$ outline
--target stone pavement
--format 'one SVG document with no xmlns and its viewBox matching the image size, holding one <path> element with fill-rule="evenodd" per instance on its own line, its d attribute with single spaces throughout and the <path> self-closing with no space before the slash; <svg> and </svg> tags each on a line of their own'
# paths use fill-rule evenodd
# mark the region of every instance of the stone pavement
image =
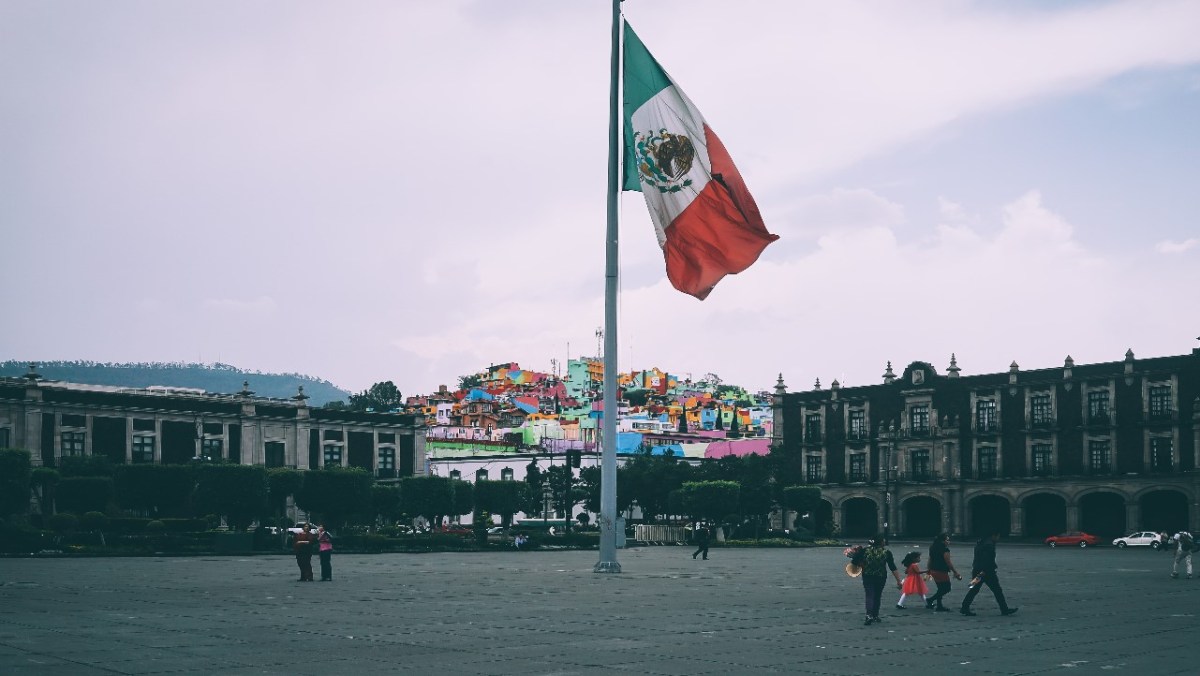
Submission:
<svg viewBox="0 0 1200 676">
<path fill-rule="evenodd" d="M 135 674 L 168 673 L 273 674 L 604 674 L 851 674 L 1032 673 L 1112 671 L 1145 674 L 1196 673 L 1200 580 L 1169 580 L 1171 555 L 1145 550 L 1053 549 L 1000 544 L 1000 572 L 1010 603 L 1021 608 L 1014 617 L 1001 617 L 986 588 L 974 604 L 978 617 L 930 613 L 914 603 L 908 611 L 895 611 L 896 589 L 884 592 L 884 623 L 864 628 L 861 583 L 843 573 L 841 549 L 712 549 L 709 562 L 690 559 L 691 547 L 667 546 L 620 550 L 621 575 L 592 574 L 595 551 L 352 555 L 334 556 L 334 583 L 298 583 L 293 559 L 283 556 L 170 558 L 0 559 L 0 674 Z M 953 549 L 961 568 L 969 567 L 970 547 L 962 543 Z M 949 602 L 956 608 L 966 583 L 956 583 Z M 903 540 L 892 547 L 898 560 L 912 543 Z"/>
</svg>

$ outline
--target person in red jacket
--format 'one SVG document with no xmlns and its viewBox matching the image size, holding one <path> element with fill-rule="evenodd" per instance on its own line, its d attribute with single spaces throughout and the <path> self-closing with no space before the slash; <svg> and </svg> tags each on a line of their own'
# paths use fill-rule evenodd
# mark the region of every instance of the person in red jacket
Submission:
<svg viewBox="0 0 1200 676">
<path fill-rule="evenodd" d="M 300 577 L 299 581 L 313 581 L 313 573 L 311 560 L 313 547 L 316 539 L 310 529 L 310 525 L 306 523 L 303 527 L 302 532 L 296 534 L 293 539 L 293 548 L 296 558 L 297 564 L 300 570 Z"/>
</svg>

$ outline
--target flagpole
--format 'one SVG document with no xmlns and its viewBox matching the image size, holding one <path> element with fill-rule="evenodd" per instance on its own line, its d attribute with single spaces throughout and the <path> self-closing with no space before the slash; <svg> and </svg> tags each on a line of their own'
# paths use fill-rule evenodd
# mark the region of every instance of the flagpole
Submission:
<svg viewBox="0 0 1200 676">
<path fill-rule="evenodd" d="M 612 35 L 611 44 L 609 146 L 605 279 L 605 314 L 603 376 L 603 402 L 601 438 L 601 486 L 599 560 L 593 570 L 597 573 L 621 573 L 621 568 L 616 559 L 616 532 L 617 520 L 616 499 L 617 357 L 617 321 L 616 304 L 618 289 L 618 223 L 619 161 L 621 125 L 619 85 L 620 67 L 621 0 L 612 0 Z"/>
</svg>

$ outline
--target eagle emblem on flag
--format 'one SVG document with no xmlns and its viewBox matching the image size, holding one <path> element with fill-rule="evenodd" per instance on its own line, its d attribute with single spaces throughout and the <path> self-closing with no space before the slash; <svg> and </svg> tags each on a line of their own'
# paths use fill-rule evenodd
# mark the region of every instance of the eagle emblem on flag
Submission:
<svg viewBox="0 0 1200 676">
<path fill-rule="evenodd" d="M 686 177 L 692 166 L 696 153 L 695 147 L 687 136 L 672 133 L 665 129 L 655 132 L 635 132 L 633 147 L 640 180 L 663 193 L 674 193 L 692 185 L 692 179 Z"/>
</svg>

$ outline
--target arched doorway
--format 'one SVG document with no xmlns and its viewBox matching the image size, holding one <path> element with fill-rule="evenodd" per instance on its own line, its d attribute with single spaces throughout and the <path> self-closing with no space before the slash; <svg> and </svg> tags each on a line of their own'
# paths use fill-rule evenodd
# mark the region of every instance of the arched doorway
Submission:
<svg viewBox="0 0 1200 676">
<path fill-rule="evenodd" d="M 1188 505 L 1187 496 L 1177 490 L 1163 489 L 1145 493 L 1139 500 L 1141 524 L 1141 528 L 1171 534 L 1189 528 Z"/>
<path fill-rule="evenodd" d="M 1124 498 L 1118 494 L 1110 492 L 1095 492 L 1083 496 L 1079 499 L 1080 525 L 1080 530 L 1104 538 L 1112 538 L 1126 534 L 1126 509 Z"/>
<path fill-rule="evenodd" d="M 1024 536 L 1042 538 L 1061 533 L 1067 530 L 1067 504 L 1064 498 L 1055 494 L 1042 493 L 1026 497 L 1022 504 L 1024 515 Z"/>
<path fill-rule="evenodd" d="M 818 500 L 818 502 L 813 514 L 813 531 L 816 536 L 826 537 L 832 535 L 833 529 L 833 506 L 831 502 L 825 499 Z"/>
<path fill-rule="evenodd" d="M 867 537 L 877 534 L 879 529 L 878 518 L 878 509 L 876 503 L 871 499 L 859 497 L 846 500 L 843 504 L 842 534 L 846 536 Z"/>
<path fill-rule="evenodd" d="M 982 495 L 971 499 L 969 503 L 971 535 L 978 537 L 985 535 L 995 528 L 1003 535 L 1007 535 L 1011 530 L 1011 513 L 1010 504 L 1007 498 L 997 495 Z"/>
<path fill-rule="evenodd" d="M 905 500 L 902 506 L 905 519 L 905 535 L 915 537 L 933 537 L 941 532 L 942 515 L 941 504 L 937 499 L 929 496 L 915 496 Z"/>
</svg>

